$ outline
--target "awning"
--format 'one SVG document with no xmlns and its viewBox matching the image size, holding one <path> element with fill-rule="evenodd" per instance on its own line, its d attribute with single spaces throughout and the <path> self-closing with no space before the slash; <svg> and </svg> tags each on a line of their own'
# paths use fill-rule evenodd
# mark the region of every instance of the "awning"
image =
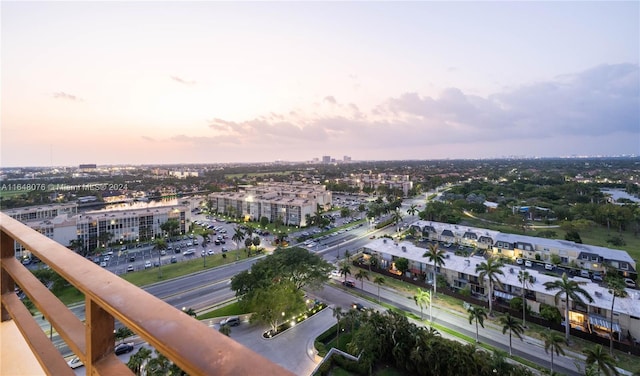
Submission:
<svg viewBox="0 0 640 376">
<path fill-rule="evenodd" d="M 496 291 L 498 290 L 494 291 L 494 295 L 497 297 L 504 298 L 502 299 L 510 300 L 514 298 L 516 296 L 500 291 Z"/>
<path fill-rule="evenodd" d="M 606 329 L 611 330 L 610 321 L 607 319 L 602 317 L 590 315 L 589 317 L 589 321 L 591 325 L 594 325 L 606 328 Z M 613 322 L 613 332 L 620 332 L 621 329 L 619 324 L 615 322 Z"/>
</svg>

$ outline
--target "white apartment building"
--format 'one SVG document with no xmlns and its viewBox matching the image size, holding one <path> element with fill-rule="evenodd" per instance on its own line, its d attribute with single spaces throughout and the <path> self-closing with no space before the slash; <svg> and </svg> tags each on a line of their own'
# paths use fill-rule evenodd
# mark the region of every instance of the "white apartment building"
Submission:
<svg viewBox="0 0 640 376">
<path fill-rule="evenodd" d="M 595 300 L 584 308 L 572 301 L 570 308 L 570 326 L 581 330 L 597 332 L 605 335 L 610 332 L 609 320 L 613 296 L 606 288 L 585 278 L 573 277 L 577 281 L 586 282 L 582 286 L 590 295 Z M 368 243 L 365 247 L 365 252 L 379 258 L 381 267 L 394 271 L 394 261 L 401 257 L 409 260 L 409 276 L 425 275 L 427 281 L 433 281 L 432 264 L 428 258 L 423 256 L 427 250 L 407 241 L 395 242 L 391 239 L 379 238 Z M 469 286 L 473 294 L 488 299 L 488 289 L 486 281 L 479 280 L 479 273 L 475 271 L 478 264 L 487 261 L 482 256 L 459 256 L 447 251 L 443 266 L 438 267 L 438 274 L 444 277 L 450 286 L 456 290 Z M 628 330 L 634 338 L 640 338 L 640 291 L 627 288 L 628 297 L 624 298 L 616 297 L 613 312 L 613 331 L 626 335 Z M 527 288 L 527 304 L 531 307 L 533 312 L 538 312 L 541 303 L 556 306 L 555 297 L 557 290 L 547 291 L 543 283 L 559 279 L 557 277 L 541 273 L 533 269 L 527 269 L 534 280 L 533 284 Z M 495 287 L 494 298 L 509 300 L 516 296 L 522 296 L 521 284 L 518 280 L 518 271 L 520 267 L 506 264 L 502 269 L 504 275 L 497 276 L 503 287 Z M 562 313 L 565 308 L 565 302 L 560 301 L 557 307 Z"/>
<path fill-rule="evenodd" d="M 352 174 L 348 177 L 336 179 L 337 182 L 345 183 L 351 187 L 356 187 L 361 191 L 366 188 L 377 190 L 381 185 L 391 189 L 397 189 L 403 192 L 403 197 L 408 197 L 409 192 L 413 187 L 413 183 L 410 179 L 410 175 L 396 175 L 381 173 L 379 174 Z"/>
<path fill-rule="evenodd" d="M 287 226 L 306 226 L 309 218 L 315 214 L 318 204 L 324 210 L 330 208 L 332 204 L 332 194 L 322 185 L 305 184 L 297 183 L 262 183 L 255 186 L 243 186 L 239 192 L 218 192 L 210 194 L 207 198 L 210 202 L 212 210 L 222 214 L 242 217 L 246 220 L 258 221 L 263 217 L 267 217 L 271 223 L 279 219 Z"/>
</svg>

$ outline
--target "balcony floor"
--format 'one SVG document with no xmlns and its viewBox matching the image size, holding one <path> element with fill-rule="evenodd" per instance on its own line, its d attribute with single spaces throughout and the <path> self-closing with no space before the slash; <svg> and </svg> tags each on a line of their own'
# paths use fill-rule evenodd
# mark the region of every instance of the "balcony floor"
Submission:
<svg viewBox="0 0 640 376">
<path fill-rule="evenodd" d="M 0 375 L 7 376 L 21 376 L 26 375 L 31 376 L 42 375 L 46 375 L 18 328 L 12 320 L 0 322 Z"/>
</svg>

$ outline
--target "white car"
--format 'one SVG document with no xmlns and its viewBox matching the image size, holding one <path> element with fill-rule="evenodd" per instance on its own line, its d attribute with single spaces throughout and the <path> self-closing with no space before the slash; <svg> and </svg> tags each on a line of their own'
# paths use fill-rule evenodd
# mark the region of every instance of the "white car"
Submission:
<svg viewBox="0 0 640 376">
<path fill-rule="evenodd" d="M 103 260 L 105 261 L 109 261 L 110 260 L 110 256 L 109 255 L 105 255 L 107 256 L 104 256 Z"/>
<path fill-rule="evenodd" d="M 101 268 L 102 267 L 106 267 L 107 265 L 107 263 L 103 261 L 103 262 L 100 263 Z"/>
<path fill-rule="evenodd" d="M 146 261 L 144 265 L 144 267 L 145 269 L 150 268 L 152 267 L 152 263 L 150 261 Z"/>
<path fill-rule="evenodd" d="M 214 255 L 214 251 L 210 249 L 207 251 L 208 256 L 209 255 Z"/>
<path fill-rule="evenodd" d="M 526 260 L 525 262 L 525 266 L 528 267 L 532 267 L 532 262 L 530 260 Z"/>
<path fill-rule="evenodd" d="M 625 278 L 624 281 L 624 282 L 627 287 L 634 288 L 636 286 L 634 281 L 633 280 L 629 278 Z"/>
<path fill-rule="evenodd" d="M 340 271 L 338 270 L 332 270 L 331 272 L 331 276 L 336 277 L 340 277 L 341 275 Z"/>
<path fill-rule="evenodd" d="M 77 357 L 75 357 L 73 358 L 66 363 L 70 366 L 69 367 L 73 369 L 78 368 L 84 365 L 81 360 Z"/>
</svg>

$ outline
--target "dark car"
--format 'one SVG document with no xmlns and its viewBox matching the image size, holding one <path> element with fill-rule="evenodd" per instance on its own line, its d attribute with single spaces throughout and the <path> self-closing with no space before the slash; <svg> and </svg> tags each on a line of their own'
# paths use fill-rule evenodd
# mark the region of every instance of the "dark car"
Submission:
<svg viewBox="0 0 640 376">
<path fill-rule="evenodd" d="M 177 263 L 177 259 L 176 256 L 172 256 L 171 259 L 171 261 L 169 262 L 173 263 Z"/>
<path fill-rule="evenodd" d="M 353 281 L 347 280 L 345 281 L 343 281 L 342 284 L 346 287 L 355 288 L 355 283 Z"/>
<path fill-rule="evenodd" d="M 132 262 L 134 262 L 136 258 L 136 257 L 132 255 L 132 256 L 129 257 L 129 261 Z"/>
<path fill-rule="evenodd" d="M 359 311 L 364 311 L 365 309 L 365 307 L 360 303 L 354 302 L 351 307 L 351 308 L 356 310 Z"/>
<path fill-rule="evenodd" d="M 120 344 L 115 347 L 114 351 L 116 355 L 120 355 L 131 352 L 134 348 L 133 343 L 123 343 L 121 344 Z"/>
</svg>

